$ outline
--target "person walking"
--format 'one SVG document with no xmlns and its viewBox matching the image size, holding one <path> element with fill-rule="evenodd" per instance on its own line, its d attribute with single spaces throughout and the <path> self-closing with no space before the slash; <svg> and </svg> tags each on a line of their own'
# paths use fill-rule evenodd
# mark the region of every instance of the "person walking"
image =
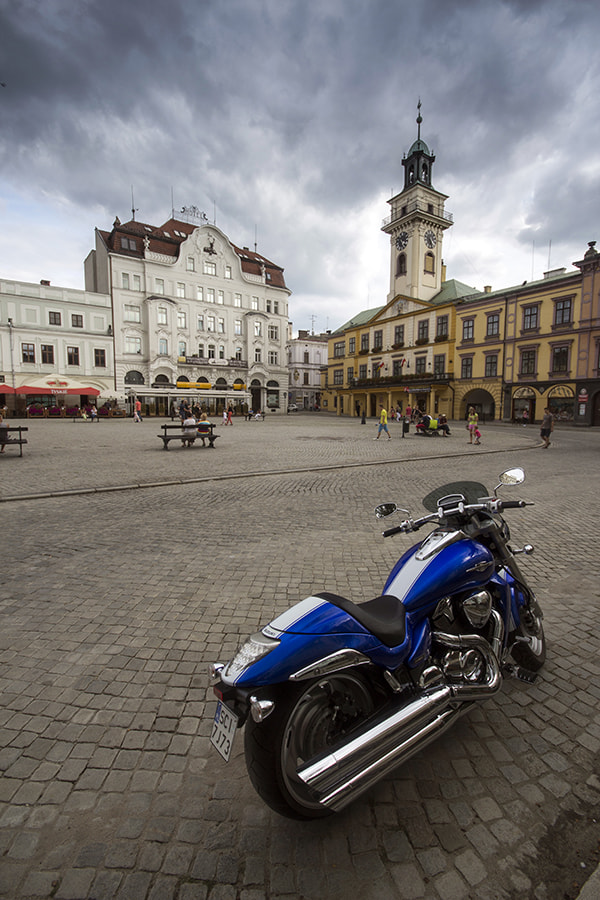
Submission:
<svg viewBox="0 0 600 900">
<path fill-rule="evenodd" d="M 5 421 L 4 415 L 0 411 L 0 453 L 4 453 L 6 444 L 8 440 L 8 423 L 9 422 Z"/>
<path fill-rule="evenodd" d="M 136 416 L 134 416 L 134 421 L 141 422 L 143 421 L 141 416 L 142 406 L 141 401 L 136 397 L 135 406 L 135 412 Z"/>
<path fill-rule="evenodd" d="M 467 428 L 469 431 L 469 443 L 473 444 L 474 433 L 477 428 L 478 424 L 478 415 L 474 407 L 470 406 L 468 412 L 467 424 Z"/>
<path fill-rule="evenodd" d="M 388 429 L 387 420 L 387 412 L 383 405 L 384 404 L 380 404 L 380 412 L 378 432 L 377 437 L 373 440 L 378 440 L 382 431 L 385 431 L 387 435 L 389 440 L 391 440 L 391 436 Z"/>
<path fill-rule="evenodd" d="M 529 421 L 529 412 L 527 408 L 524 408 L 522 414 L 522 422 L 524 428 L 528 423 Z"/>
<path fill-rule="evenodd" d="M 540 434 L 543 441 L 543 448 L 547 449 L 550 445 L 550 436 L 553 430 L 553 424 L 554 418 L 549 408 L 548 407 L 544 409 L 544 415 L 541 423 Z"/>
</svg>

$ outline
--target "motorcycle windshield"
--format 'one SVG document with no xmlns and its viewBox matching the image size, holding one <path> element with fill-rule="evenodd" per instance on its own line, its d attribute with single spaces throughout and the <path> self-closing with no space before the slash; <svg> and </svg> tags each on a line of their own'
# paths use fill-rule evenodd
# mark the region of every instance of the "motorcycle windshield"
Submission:
<svg viewBox="0 0 600 900">
<path fill-rule="evenodd" d="M 444 485 L 431 491 L 422 501 L 424 507 L 430 512 L 436 512 L 440 499 L 447 496 L 459 494 L 463 496 L 468 504 L 475 503 L 482 498 L 488 496 L 488 492 L 483 484 L 471 481 L 459 481 Z"/>
</svg>

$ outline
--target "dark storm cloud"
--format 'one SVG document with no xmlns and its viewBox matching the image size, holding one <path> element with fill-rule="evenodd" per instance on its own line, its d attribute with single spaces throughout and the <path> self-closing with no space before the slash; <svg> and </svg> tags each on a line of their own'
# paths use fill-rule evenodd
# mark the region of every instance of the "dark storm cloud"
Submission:
<svg viewBox="0 0 600 900">
<path fill-rule="evenodd" d="M 170 214 L 171 201 L 203 207 L 237 244 L 252 244 L 257 227 L 262 251 L 284 265 L 296 300 L 316 295 L 336 308 L 347 302 L 364 305 L 374 254 L 365 226 L 377 231 L 387 211 L 385 199 L 402 187 L 402 157 L 416 137 L 416 101 L 422 97 L 423 136 L 437 155 L 434 186 L 450 195 L 456 223 L 445 244 L 450 261 L 464 259 L 467 236 L 491 234 L 505 242 L 507 259 L 513 248 L 551 238 L 571 254 L 569 241 L 594 239 L 595 210 L 589 198 L 598 189 L 597 17 L 593 0 L 495 0 L 423 0 L 417 3 L 400 0 L 171 0 L 78 0 L 0 0 L 0 92 L 0 190 L 95 214 L 84 240 L 91 246 L 93 226 L 107 227 L 115 214 L 127 219 L 133 185 L 139 219 L 159 224 Z M 470 251 L 473 272 L 448 273 L 465 281 L 487 282 L 492 257 Z M 384 301 L 388 267 L 384 261 L 372 306 Z"/>
</svg>

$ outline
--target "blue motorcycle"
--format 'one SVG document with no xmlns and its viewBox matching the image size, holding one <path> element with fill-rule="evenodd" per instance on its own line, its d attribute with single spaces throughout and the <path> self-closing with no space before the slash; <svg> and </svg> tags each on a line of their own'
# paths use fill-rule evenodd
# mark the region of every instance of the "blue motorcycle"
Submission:
<svg viewBox="0 0 600 900">
<path fill-rule="evenodd" d="M 227 761 L 236 730 L 245 724 L 245 756 L 249 776 L 260 797 L 276 812 L 294 818 L 318 818 L 338 811 L 436 737 L 473 705 L 498 691 L 507 675 L 533 681 L 546 656 L 542 612 L 514 557 L 534 552 L 530 544 L 517 551 L 509 546 L 510 532 L 501 512 L 530 505 L 529 501 L 498 499 L 498 487 L 521 484 L 526 476 L 520 467 L 502 473 L 491 497 L 479 482 L 450 483 L 430 493 L 422 502 L 430 514 L 415 519 L 391 502 L 375 509 L 378 519 L 400 512 L 408 517 L 382 535 L 409 534 L 435 522 L 435 529 L 401 556 L 390 573 L 380 596 L 360 604 L 332 593 L 322 591 L 293 606 L 244 643 L 230 662 L 211 666 L 211 678 L 218 701 L 211 737 L 212 744 Z"/>
</svg>

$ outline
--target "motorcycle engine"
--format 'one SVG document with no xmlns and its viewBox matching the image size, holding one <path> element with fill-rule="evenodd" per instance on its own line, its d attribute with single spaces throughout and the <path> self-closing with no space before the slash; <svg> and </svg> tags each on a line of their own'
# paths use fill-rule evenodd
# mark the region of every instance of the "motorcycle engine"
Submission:
<svg viewBox="0 0 600 900">
<path fill-rule="evenodd" d="M 487 624 L 492 610 L 492 595 L 486 590 L 481 590 L 465 598 L 462 602 L 462 611 L 470 625 L 475 628 L 482 628 Z"/>
<path fill-rule="evenodd" d="M 478 683 L 482 678 L 486 669 L 484 657 L 476 650 L 471 649 L 463 651 L 457 650 L 448 652 L 444 657 L 443 662 L 443 670 L 446 677 L 453 681 L 465 681 L 473 683 Z"/>
<path fill-rule="evenodd" d="M 433 618 L 436 624 L 447 629 L 452 633 L 460 634 L 464 628 L 460 624 L 461 619 L 467 622 L 472 629 L 481 630 L 489 623 L 493 602 L 491 593 L 485 589 L 460 597 L 446 597 L 439 603 Z M 484 657 L 477 649 L 451 649 L 442 656 L 439 662 L 446 678 L 455 682 L 477 683 L 483 678 L 486 668 Z"/>
</svg>

